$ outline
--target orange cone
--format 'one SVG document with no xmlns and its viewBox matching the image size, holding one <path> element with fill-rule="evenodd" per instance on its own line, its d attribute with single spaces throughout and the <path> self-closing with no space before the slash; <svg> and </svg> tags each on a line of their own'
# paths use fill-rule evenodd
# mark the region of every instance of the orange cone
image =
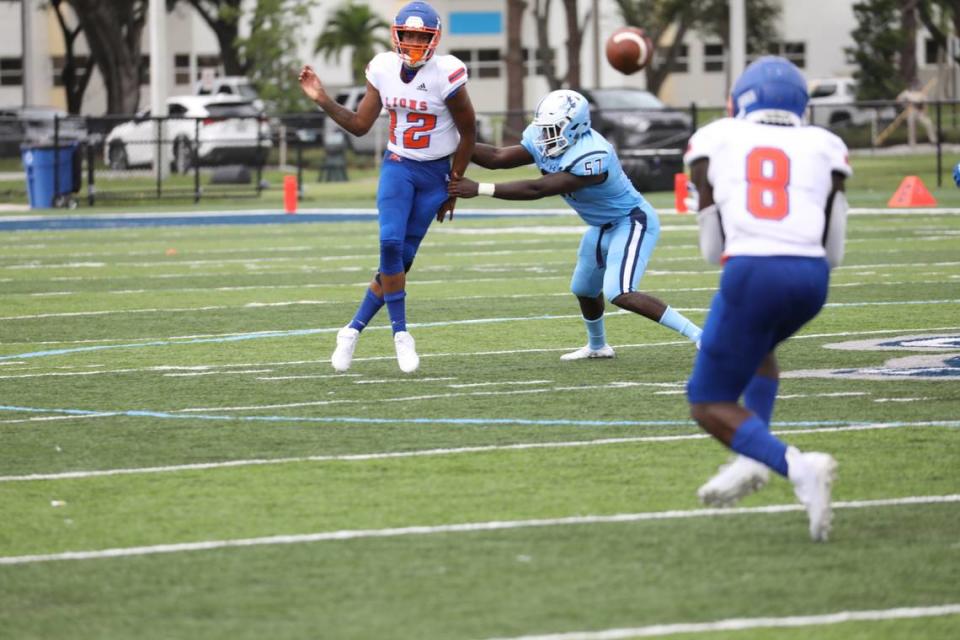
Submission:
<svg viewBox="0 0 960 640">
<path fill-rule="evenodd" d="M 675 205 L 677 213 L 682 214 L 688 213 L 688 208 L 685 201 L 689 194 L 688 187 L 688 179 L 685 173 L 676 173 L 674 177 Z"/>
<path fill-rule="evenodd" d="M 935 206 L 937 202 L 918 176 L 906 176 L 894 194 L 888 202 L 888 207 L 895 208 L 902 208 Z"/>
</svg>

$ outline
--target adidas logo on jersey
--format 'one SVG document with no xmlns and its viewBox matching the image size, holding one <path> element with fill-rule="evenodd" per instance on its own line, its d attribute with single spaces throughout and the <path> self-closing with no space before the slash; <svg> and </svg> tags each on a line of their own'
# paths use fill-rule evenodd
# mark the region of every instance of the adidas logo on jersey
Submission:
<svg viewBox="0 0 960 640">
<path fill-rule="evenodd" d="M 418 90 L 423 91 L 427 91 L 427 87 L 426 87 L 425 83 L 421 83 L 415 88 Z"/>
</svg>

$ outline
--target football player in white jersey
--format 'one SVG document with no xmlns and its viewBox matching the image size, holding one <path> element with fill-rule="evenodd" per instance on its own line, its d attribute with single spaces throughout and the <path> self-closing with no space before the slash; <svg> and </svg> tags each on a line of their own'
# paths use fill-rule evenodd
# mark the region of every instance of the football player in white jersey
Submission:
<svg viewBox="0 0 960 640">
<path fill-rule="evenodd" d="M 728 506 L 766 484 L 771 469 L 792 481 L 796 496 L 808 511 L 810 536 L 817 541 L 827 540 L 831 524 L 831 489 L 837 464 L 827 453 L 803 453 L 772 435 L 769 428 L 777 392 L 779 372 L 774 349 L 818 314 L 826 299 L 830 269 L 842 260 L 846 220 L 845 178 L 851 175 L 845 143 L 826 129 L 802 124 L 808 97 L 804 76 L 789 60 L 768 55 L 750 64 L 734 85 L 730 105 L 731 117 L 712 122 L 694 133 L 684 157 L 699 195 L 700 250 L 708 261 L 723 264 L 720 286 L 709 311 L 700 349 L 687 388 L 692 415 L 699 425 L 739 455 L 698 490 L 699 498 L 709 506 Z"/>
<path fill-rule="evenodd" d="M 696 344 L 702 332 L 698 326 L 656 297 L 636 290 L 659 238 L 660 224 L 656 211 L 634 187 L 625 174 L 611 144 L 591 126 L 589 104 L 581 94 L 570 90 L 558 90 L 548 94 L 538 103 L 533 122 L 523 132 L 521 144 L 502 148 L 481 144 L 476 145 L 472 160 L 480 166 L 493 169 L 535 164 L 543 175 L 535 180 L 481 184 L 465 178 L 452 179 L 447 192 L 454 196 L 469 197 L 485 195 L 508 200 L 532 200 L 559 194 L 589 226 L 581 241 L 577 264 L 571 282 L 571 291 L 578 297 L 589 344 L 562 356 L 562 360 L 615 357 L 614 350 L 606 342 L 603 315 L 605 298 L 620 308 L 639 314 L 676 331 Z"/>
<path fill-rule="evenodd" d="M 384 108 L 389 114 L 389 138 L 381 169 L 377 198 L 380 239 L 380 265 L 352 321 L 338 332 L 337 345 L 330 361 L 339 373 L 349 369 L 360 333 L 385 303 L 391 320 L 398 363 L 403 372 L 413 372 L 420 366 L 413 338 L 406 329 L 405 281 L 419 246 L 433 218 L 442 222 L 448 213 L 452 219 L 456 199 L 447 195 L 446 184 L 450 177 L 464 174 L 476 141 L 475 112 L 465 87 L 467 80 L 466 66 L 454 56 L 435 54 L 441 35 L 440 17 L 426 2 L 414 1 L 403 6 L 396 15 L 392 29 L 394 51 L 380 53 L 371 60 L 366 69 L 366 92 L 354 113 L 329 97 L 315 71 L 306 65 L 298 76 L 304 93 L 323 109 L 340 127 L 357 136 L 368 132 Z"/>
</svg>

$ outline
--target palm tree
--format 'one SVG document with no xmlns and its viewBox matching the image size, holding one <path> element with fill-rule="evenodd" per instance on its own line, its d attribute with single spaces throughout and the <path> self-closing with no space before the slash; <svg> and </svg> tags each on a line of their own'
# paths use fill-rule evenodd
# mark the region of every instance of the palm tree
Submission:
<svg viewBox="0 0 960 640">
<path fill-rule="evenodd" d="M 377 34 L 383 30 L 389 30 L 391 24 L 372 11 L 367 4 L 356 4 L 351 0 L 347 2 L 339 8 L 328 21 L 316 42 L 315 53 L 322 53 L 327 62 L 333 57 L 339 62 L 340 56 L 344 49 L 352 48 L 350 63 L 355 84 L 363 84 L 365 67 L 369 61 L 380 49 L 384 50 L 392 48 L 392 43 L 388 38 Z"/>
</svg>

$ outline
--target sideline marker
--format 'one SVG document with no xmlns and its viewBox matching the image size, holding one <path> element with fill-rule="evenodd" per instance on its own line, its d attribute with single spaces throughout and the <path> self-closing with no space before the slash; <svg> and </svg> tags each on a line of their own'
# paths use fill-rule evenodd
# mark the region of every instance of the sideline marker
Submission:
<svg viewBox="0 0 960 640">
<path fill-rule="evenodd" d="M 678 214 L 685 214 L 689 212 L 688 208 L 685 201 L 689 195 L 688 183 L 688 179 L 685 173 L 676 173 L 674 176 L 674 185 L 675 207 Z"/>
<path fill-rule="evenodd" d="M 297 189 L 297 180 L 296 176 L 289 175 L 284 177 L 283 182 L 283 188 L 284 210 L 286 214 L 295 214 L 297 209 L 297 202 L 298 198 Z"/>
<path fill-rule="evenodd" d="M 887 206 L 893 208 L 925 207 L 930 206 L 936 206 L 937 202 L 934 197 L 925 186 L 921 179 L 917 176 L 906 176 L 894 194 L 888 202 Z"/>
</svg>

